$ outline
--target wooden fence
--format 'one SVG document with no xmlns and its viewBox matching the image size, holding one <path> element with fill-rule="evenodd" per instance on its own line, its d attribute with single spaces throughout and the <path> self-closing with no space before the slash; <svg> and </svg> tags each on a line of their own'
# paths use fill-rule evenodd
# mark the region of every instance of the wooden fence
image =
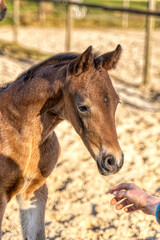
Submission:
<svg viewBox="0 0 160 240">
<path fill-rule="evenodd" d="M 129 1 L 132 1 L 130 0 L 124 0 L 125 4 L 121 7 L 110 6 L 93 4 L 77 2 L 72 0 L 69 1 L 65 0 L 34 0 L 40 2 L 41 16 L 42 24 L 45 17 L 43 12 L 44 8 L 44 3 L 47 2 L 52 2 L 55 4 L 62 4 L 67 6 L 66 21 L 66 29 L 65 50 L 70 52 L 71 44 L 72 30 L 73 20 L 72 7 L 75 6 L 81 6 L 91 8 L 101 9 L 107 11 L 115 11 L 124 13 L 122 18 L 124 27 L 127 27 L 128 15 L 129 14 L 135 14 L 142 15 L 146 16 L 146 27 L 145 44 L 144 65 L 144 74 L 143 83 L 144 85 L 148 83 L 149 81 L 150 75 L 149 68 L 151 56 L 150 51 L 151 53 L 151 36 L 153 29 L 153 21 L 154 21 L 153 17 L 160 17 L 160 12 L 156 11 L 155 10 L 155 0 L 140 0 L 143 1 L 147 1 L 148 3 L 148 10 L 145 10 L 129 8 Z M 18 26 L 19 18 L 19 1 L 21 0 L 13 0 L 14 4 L 14 36 L 15 42 L 17 39 Z"/>
</svg>

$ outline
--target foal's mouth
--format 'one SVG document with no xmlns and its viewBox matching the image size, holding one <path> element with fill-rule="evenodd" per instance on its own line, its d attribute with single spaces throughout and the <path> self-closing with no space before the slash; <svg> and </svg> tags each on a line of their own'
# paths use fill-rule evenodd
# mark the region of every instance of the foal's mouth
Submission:
<svg viewBox="0 0 160 240">
<path fill-rule="evenodd" d="M 98 170 L 101 175 L 106 176 L 110 175 L 109 171 L 104 170 L 100 167 L 98 161 L 97 164 Z"/>
<path fill-rule="evenodd" d="M 104 176 L 107 176 L 111 174 L 110 172 L 106 170 L 101 167 L 99 162 L 97 159 L 96 163 L 97 161 L 97 165 L 99 173 Z"/>
</svg>

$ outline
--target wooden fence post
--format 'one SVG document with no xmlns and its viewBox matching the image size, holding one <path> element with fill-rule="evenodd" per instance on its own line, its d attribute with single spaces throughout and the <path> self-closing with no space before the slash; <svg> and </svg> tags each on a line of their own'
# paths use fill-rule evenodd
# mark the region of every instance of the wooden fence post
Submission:
<svg viewBox="0 0 160 240">
<path fill-rule="evenodd" d="M 153 17 L 149 16 L 147 16 L 146 19 L 146 31 L 145 35 L 146 33 L 145 42 L 145 50 L 144 57 L 145 61 L 144 66 L 144 72 L 143 85 L 145 85 L 149 83 L 150 75 L 151 56 L 151 39 L 153 27 L 154 22 L 153 21 Z M 155 0 L 149 0 L 148 3 L 148 9 L 151 11 L 155 10 Z"/>
<path fill-rule="evenodd" d="M 122 28 L 128 28 L 128 20 L 129 16 L 127 12 L 126 14 L 125 11 L 122 15 Z M 123 0 L 123 7 L 125 8 L 129 8 L 129 0 Z"/>
<path fill-rule="evenodd" d="M 69 4 L 67 5 L 66 20 L 66 29 L 65 44 L 65 51 L 69 52 L 71 48 L 71 38 L 73 23 L 73 6 Z"/>
<path fill-rule="evenodd" d="M 13 0 L 13 41 L 16 42 L 18 41 L 18 33 L 19 19 L 19 0 Z"/>
<path fill-rule="evenodd" d="M 39 20 L 40 26 L 44 26 L 45 24 L 46 18 L 45 5 L 45 1 L 44 0 L 40 0 L 39 5 Z"/>
</svg>

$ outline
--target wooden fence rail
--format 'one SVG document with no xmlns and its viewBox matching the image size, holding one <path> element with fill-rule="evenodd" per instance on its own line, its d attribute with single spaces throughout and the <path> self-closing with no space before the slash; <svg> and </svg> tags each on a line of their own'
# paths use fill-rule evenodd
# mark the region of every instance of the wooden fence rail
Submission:
<svg viewBox="0 0 160 240">
<path fill-rule="evenodd" d="M 52 2 L 56 4 L 61 4 L 72 5 L 83 6 L 87 7 L 100 9 L 108 11 L 112 11 L 125 12 L 133 14 L 143 15 L 154 16 L 160 17 L 160 11 L 143 10 L 131 8 L 120 7 L 110 6 L 96 4 L 82 3 L 77 2 L 73 1 L 57 0 L 44 0 L 47 1 Z M 34 1 L 38 1 L 40 0 L 36 0 Z"/>
</svg>

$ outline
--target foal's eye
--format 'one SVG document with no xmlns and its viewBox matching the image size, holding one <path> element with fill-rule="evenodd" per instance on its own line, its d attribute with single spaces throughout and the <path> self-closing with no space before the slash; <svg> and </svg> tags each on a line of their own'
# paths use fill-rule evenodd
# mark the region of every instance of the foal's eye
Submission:
<svg viewBox="0 0 160 240">
<path fill-rule="evenodd" d="M 84 106 L 85 105 L 80 105 L 79 107 L 78 105 L 78 110 L 81 112 L 87 112 L 88 111 L 88 107 Z"/>
</svg>

